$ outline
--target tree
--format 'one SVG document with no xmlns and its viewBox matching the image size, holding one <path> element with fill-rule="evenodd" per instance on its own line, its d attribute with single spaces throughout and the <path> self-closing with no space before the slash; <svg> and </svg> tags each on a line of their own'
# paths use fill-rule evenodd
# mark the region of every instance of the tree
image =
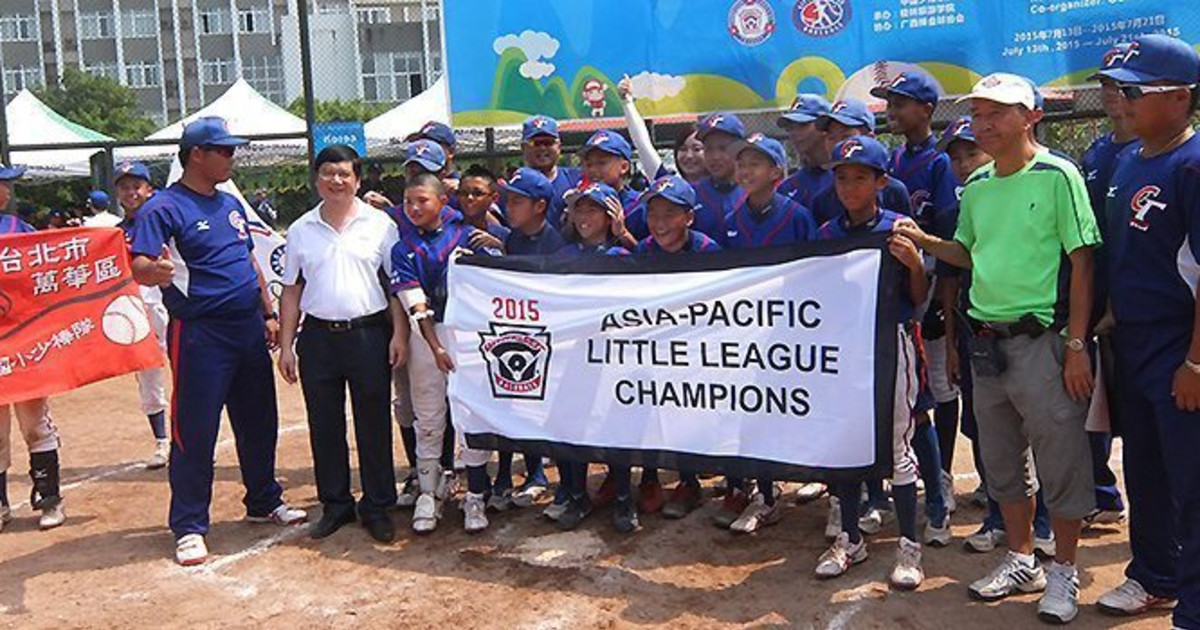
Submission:
<svg viewBox="0 0 1200 630">
<path fill-rule="evenodd" d="M 343 101 L 339 99 L 330 101 L 316 101 L 315 106 L 316 123 L 331 122 L 365 122 L 389 110 L 391 106 L 387 104 L 377 103 L 369 103 L 356 99 Z M 301 118 L 305 118 L 304 98 L 297 98 L 287 107 L 288 111 Z"/>
<path fill-rule="evenodd" d="M 68 67 L 57 84 L 48 86 L 35 92 L 36 96 L 52 109 L 69 120 L 104 134 L 123 140 L 140 140 L 157 129 L 155 122 L 141 113 L 136 94 L 130 89 L 107 77 L 90 75 L 76 68 Z"/>
</svg>

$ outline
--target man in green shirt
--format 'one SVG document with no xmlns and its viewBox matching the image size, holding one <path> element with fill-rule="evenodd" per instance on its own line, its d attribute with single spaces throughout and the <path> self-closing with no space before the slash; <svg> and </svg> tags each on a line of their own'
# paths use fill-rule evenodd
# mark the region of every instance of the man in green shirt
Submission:
<svg viewBox="0 0 1200 630">
<path fill-rule="evenodd" d="M 911 219 L 898 223 L 895 229 L 941 260 L 972 272 L 969 310 L 975 410 L 989 494 L 1000 504 L 1011 551 L 998 568 L 970 586 L 969 593 L 977 599 L 996 600 L 1018 592 L 1046 591 L 1038 604 L 1038 616 L 1048 622 L 1067 623 L 1077 615 L 1078 575 L 1074 562 L 1082 518 L 1094 508 L 1090 450 L 1084 426 L 1093 382 L 1086 344 L 1092 299 L 1093 248 L 1102 242 L 1078 167 L 1037 145 L 1030 132 L 1039 119 L 1033 85 L 1020 76 L 999 73 L 983 78 L 968 96 L 977 143 L 995 160 L 970 176 L 963 193 L 958 227 L 952 241 L 925 234 Z M 1056 559 L 1045 572 L 1033 556 L 1032 523 L 1040 478 L 1057 542 Z M 1060 294 L 1060 276 L 1068 256 L 1070 273 L 1069 294 Z"/>
</svg>

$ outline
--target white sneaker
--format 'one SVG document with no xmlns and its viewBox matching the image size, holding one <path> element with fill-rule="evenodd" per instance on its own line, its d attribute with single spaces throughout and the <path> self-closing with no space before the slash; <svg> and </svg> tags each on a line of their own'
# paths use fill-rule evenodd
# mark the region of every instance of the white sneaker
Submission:
<svg viewBox="0 0 1200 630">
<path fill-rule="evenodd" d="M 1103 612 L 1114 615 L 1127 616 L 1139 615 L 1154 608 L 1168 606 L 1173 600 L 1154 596 L 1146 592 L 1138 581 L 1131 579 L 1126 579 L 1123 583 L 1102 595 L 1097 602 L 1099 609 Z"/>
<path fill-rule="evenodd" d="M 812 483 L 804 483 L 796 490 L 795 500 L 797 504 L 806 504 L 816 500 L 825 495 L 828 491 L 828 487 L 822 483 L 814 482 Z"/>
<path fill-rule="evenodd" d="M 952 534 L 947 522 L 941 527 L 936 527 L 932 521 L 927 521 L 924 529 L 923 536 L 925 544 L 935 547 L 946 547 L 952 542 Z"/>
<path fill-rule="evenodd" d="M 904 590 L 913 590 L 920 586 L 925 576 L 921 565 L 922 549 L 919 543 L 900 537 L 895 565 L 890 575 L 889 580 L 892 586 Z"/>
<path fill-rule="evenodd" d="M 525 508 L 532 506 L 541 496 L 547 492 L 547 487 L 539 484 L 524 484 L 512 494 L 512 503 L 518 507 Z"/>
<path fill-rule="evenodd" d="M 487 528 L 489 523 L 486 513 L 486 506 L 483 498 L 483 494 L 467 493 L 464 498 L 462 506 L 464 514 L 464 528 L 467 533 L 477 533 Z"/>
<path fill-rule="evenodd" d="M 272 523 L 284 526 L 289 526 L 305 522 L 307 519 L 307 513 L 303 510 L 290 507 L 286 503 L 282 503 L 266 516 L 255 516 L 247 515 L 246 520 L 253 523 Z"/>
<path fill-rule="evenodd" d="M 815 570 L 815 574 L 818 578 L 827 579 L 841 576 L 853 565 L 865 561 L 868 556 L 865 538 L 861 539 L 857 545 L 851 544 L 847 534 L 843 532 L 839 534 L 831 547 L 821 555 Z"/>
<path fill-rule="evenodd" d="M 170 446 L 170 441 L 166 439 L 158 439 L 156 443 L 153 453 L 145 463 L 145 468 L 149 470 L 156 470 L 164 468 L 167 464 L 169 460 Z"/>
<path fill-rule="evenodd" d="M 436 498 L 440 503 L 456 495 L 459 489 L 458 476 L 453 470 L 446 470 L 442 472 L 436 491 Z"/>
<path fill-rule="evenodd" d="M 1016 553 L 1010 551 L 996 568 L 987 576 L 969 585 L 969 592 L 972 597 L 985 601 L 996 601 L 1017 592 L 1029 593 L 1042 591 L 1046 588 L 1047 580 L 1044 570 L 1035 558 L 1023 561 Z"/>
<path fill-rule="evenodd" d="M 1007 538 L 1005 530 L 999 528 L 987 529 L 982 527 L 977 532 L 967 537 L 964 542 L 964 546 L 967 551 L 978 553 L 988 553 L 994 550 L 1000 545 L 1006 543 Z"/>
<path fill-rule="evenodd" d="M 176 557 L 178 564 L 185 566 L 193 566 L 201 564 L 207 560 L 208 552 L 203 536 L 199 534 L 187 534 L 177 540 Z"/>
<path fill-rule="evenodd" d="M 1040 538 L 1035 535 L 1033 547 L 1035 555 L 1047 560 L 1053 559 L 1056 555 L 1056 541 L 1052 532 L 1048 538 Z"/>
<path fill-rule="evenodd" d="M 763 494 L 757 494 L 741 514 L 730 526 L 730 531 L 746 534 L 753 533 L 762 527 L 777 523 L 780 517 L 779 504 L 777 500 L 774 505 L 767 505 Z"/>
<path fill-rule="evenodd" d="M 420 493 L 418 481 L 415 475 L 407 478 L 398 492 L 396 506 L 404 508 L 411 507 L 415 504 Z"/>
<path fill-rule="evenodd" d="M 860 529 L 864 534 L 873 535 L 878 534 L 882 529 L 885 518 L 884 510 L 874 507 L 869 507 L 865 513 L 860 517 L 859 522 Z"/>
<path fill-rule="evenodd" d="M 1083 527 L 1086 529 L 1096 525 L 1112 525 L 1122 523 L 1125 519 L 1125 512 L 1120 510 L 1104 510 L 1097 508 L 1083 518 Z"/>
<path fill-rule="evenodd" d="M 0 505 L 0 531 L 3 531 L 5 525 L 12 521 L 11 508 L 7 505 Z"/>
<path fill-rule="evenodd" d="M 827 540 L 832 541 L 838 538 L 842 533 L 841 513 L 840 504 L 836 497 L 830 497 L 830 506 L 824 533 Z"/>
<path fill-rule="evenodd" d="M 954 492 L 953 476 L 949 473 L 943 471 L 941 477 L 941 484 L 944 501 L 948 514 L 954 513 L 957 508 L 957 503 Z"/>
<path fill-rule="evenodd" d="M 62 525 L 66 518 L 63 501 L 61 498 L 55 505 L 43 509 L 39 519 L 39 529 L 44 530 L 52 529 Z"/>
<path fill-rule="evenodd" d="M 487 505 L 487 509 L 496 512 L 503 512 L 516 507 L 512 500 L 512 489 L 506 489 L 499 493 L 494 492 L 488 500 Z"/>
<path fill-rule="evenodd" d="M 1039 600 L 1038 611 L 1038 618 L 1045 622 L 1056 624 L 1066 624 L 1073 620 L 1078 614 L 1078 606 L 1079 582 L 1077 569 L 1072 565 L 1064 565 L 1053 561 L 1046 572 L 1047 578 L 1046 591 Z"/>
<path fill-rule="evenodd" d="M 422 493 L 415 503 L 411 526 L 414 532 L 421 534 L 433 532 L 437 527 L 439 508 L 438 502 L 434 495 L 429 493 Z"/>
</svg>

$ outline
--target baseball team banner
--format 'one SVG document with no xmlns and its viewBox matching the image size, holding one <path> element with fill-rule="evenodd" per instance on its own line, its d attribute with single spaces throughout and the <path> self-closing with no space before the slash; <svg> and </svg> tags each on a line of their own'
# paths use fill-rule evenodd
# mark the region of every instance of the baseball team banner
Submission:
<svg viewBox="0 0 1200 630">
<path fill-rule="evenodd" d="M 556 457 L 743 475 L 771 472 L 785 479 L 829 479 L 848 474 L 891 470 L 892 407 L 896 354 L 896 304 L 899 272 L 882 235 L 862 239 L 755 251 L 657 257 L 591 257 L 580 260 L 461 257 L 451 266 L 446 321 L 451 352 L 457 367 L 449 379 L 453 422 L 473 447 L 514 449 Z"/>
<path fill-rule="evenodd" d="M 946 95 L 967 93 L 979 77 L 999 70 L 1022 74 L 1047 87 L 1082 85 L 1112 45 L 1153 31 L 1200 43 L 1200 14 L 1194 2 L 1147 0 L 479 0 L 445 3 L 446 44 L 454 124 L 461 126 L 513 124 L 534 113 L 566 119 L 622 116 L 615 83 L 629 74 L 641 113 L 652 116 L 722 110 L 749 110 L 788 107 L 798 92 L 871 100 L 868 91 L 917 65 L 934 77 Z"/>
<path fill-rule="evenodd" d="M 163 358 L 132 275 L 123 232 L 115 228 L 74 228 L 0 237 L 0 405 L 60 393 L 103 379 L 163 364 Z"/>
</svg>

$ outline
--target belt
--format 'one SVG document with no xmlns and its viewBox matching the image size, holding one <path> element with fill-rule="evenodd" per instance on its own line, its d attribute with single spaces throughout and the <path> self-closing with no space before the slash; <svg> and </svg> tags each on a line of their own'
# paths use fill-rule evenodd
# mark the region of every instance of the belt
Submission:
<svg viewBox="0 0 1200 630">
<path fill-rule="evenodd" d="M 970 317 L 969 321 L 973 332 L 976 336 L 986 337 L 990 336 L 1002 339 L 1008 339 L 1020 336 L 1028 336 L 1035 339 L 1049 329 L 1034 317 L 1026 317 L 1016 322 L 981 322 Z"/>
<path fill-rule="evenodd" d="M 391 323 L 385 310 L 369 315 L 348 320 L 326 320 L 309 315 L 304 318 L 304 326 L 331 332 L 342 332 L 371 327 L 386 326 Z"/>
</svg>

